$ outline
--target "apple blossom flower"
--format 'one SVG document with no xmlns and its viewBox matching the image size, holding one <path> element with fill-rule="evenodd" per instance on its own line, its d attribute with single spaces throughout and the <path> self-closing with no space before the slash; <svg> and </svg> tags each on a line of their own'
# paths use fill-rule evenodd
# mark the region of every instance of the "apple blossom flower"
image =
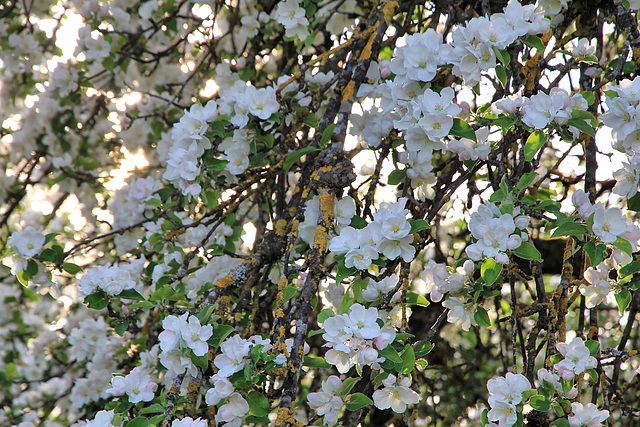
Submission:
<svg viewBox="0 0 640 427">
<path fill-rule="evenodd" d="M 590 309 L 594 307 L 604 300 L 610 291 L 611 287 L 609 281 L 609 268 L 604 261 L 595 268 L 589 267 L 584 273 L 584 278 L 589 284 L 589 286 L 583 283 L 579 287 L 580 293 L 586 297 L 586 307 Z"/>
<path fill-rule="evenodd" d="M 489 398 L 489 403 L 500 400 L 511 404 L 516 405 L 522 402 L 522 394 L 526 391 L 531 389 L 531 385 L 526 377 L 520 374 L 515 374 L 508 372 L 505 377 L 497 377 L 490 379 L 487 383 L 487 388 L 491 395 Z"/>
<path fill-rule="evenodd" d="M 576 336 L 570 343 L 558 343 L 556 346 L 558 350 L 564 357 L 564 359 L 554 365 L 560 376 L 566 380 L 570 380 L 576 375 L 582 374 L 585 370 L 595 368 L 597 365 L 597 360 L 591 355 L 589 350 L 582 339 Z"/>
<path fill-rule="evenodd" d="M 231 394 L 228 402 L 218 408 L 215 417 L 216 423 L 236 423 L 241 420 L 248 413 L 250 409 L 249 405 L 245 399 L 238 392 Z M 239 427 L 240 423 L 237 424 Z"/>
<path fill-rule="evenodd" d="M 134 403 L 151 401 L 154 397 L 154 393 L 156 389 L 157 385 L 147 372 L 145 368 L 138 366 L 131 371 L 127 376 L 117 376 L 111 379 L 112 388 L 105 391 L 115 396 L 127 394 L 129 402 Z"/>
<path fill-rule="evenodd" d="M 14 251 L 17 254 L 24 257 L 32 257 L 38 254 L 45 242 L 45 237 L 43 233 L 42 227 L 37 229 L 32 226 L 27 226 L 21 231 L 14 231 L 9 239 L 8 244 Z"/>
<path fill-rule="evenodd" d="M 608 418 L 610 414 L 608 410 L 599 410 L 596 404 L 590 403 L 584 405 L 578 402 L 573 402 L 571 405 L 571 410 L 573 414 L 568 419 L 570 427 L 595 427 L 602 426 L 604 421 Z"/>
<path fill-rule="evenodd" d="M 186 328 L 182 329 L 182 333 L 181 336 L 185 344 L 189 348 L 191 348 L 196 356 L 202 356 L 206 354 L 209 348 L 206 341 L 212 336 L 213 330 L 211 325 L 201 326 L 199 319 L 195 316 L 190 316 L 187 323 Z"/>
<path fill-rule="evenodd" d="M 474 317 L 474 312 L 473 305 L 469 304 L 465 304 L 461 298 L 451 296 L 443 302 L 443 306 L 449 309 L 447 316 L 447 320 L 449 323 L 453 323 L 461 327 L 464 331 L 468 331 L 471 325 L 476 325 Z"/>
<path fill-rule="evenodd" d="M 408 377 L 396 378 L 394 374 L 390 374 L 381 382 L 385 387 L 374 392 L 373 395 L 374 405 L 379 409 L 386 409 L 390 408 L 397 413 L 404 413 L 408 405 L 414 404 L 422 399 L 415 391 L 410 389 L 411 381 Z"/>
<path fill-rule="evenodd" d="M 338 420 L 339 414 L 344 405 L 343 401 L 339 394 L 342 388 L 342 382 L 339 377 L 332 375 L 322 382 L 321 392 L 309 393 L 307 397 L 309 406 L 315 410 L 319 416 L 324 416 L 324 420 L 327 425 L 334 425 Z"/>
<path fill-rule="evenodd" d="M 234 386 L 227 378 L 222 376 L 218 374 L 215 374 L 210 378 L 213 383 L 214 387 L 207 390 L 205 397 L 205 401 L 209 406 L 213 406 L 217 405 L 219 401 L 230 396 L 234 391 Z"/>
<path fill-rule="evenodd" d="M 605 209 L 601 204 L 597 204 L 595 207 L 592 230 L 604 243 L 612 243 L 616 241 L 618 237 L 626 231 L 626 219 L 620 209 L 616 207 Z"/>
</svg>

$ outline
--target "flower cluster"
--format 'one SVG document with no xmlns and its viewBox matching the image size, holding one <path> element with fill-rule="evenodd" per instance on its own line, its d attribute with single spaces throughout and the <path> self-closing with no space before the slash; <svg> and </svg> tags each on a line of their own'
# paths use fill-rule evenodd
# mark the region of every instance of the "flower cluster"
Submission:
<svg viewBox="0 0 640 427">
<path fill-rule="evenodd" d="M 341 230 L 339 235 L 331 239 L 329 249 L 332 253 L 345 255 L 345 267 L 354 267 L 360 270 L 365 270 L 369 268 L 373 260 L 377 259 L 380 253 L 390 260 L 402 257 L 405 262 L 409 262 L 415 257 L 415 249 L 412 244 L 414 236 L 410 233 L 411 225 L 406 218 L 409 213 L 409 209 L 405 209 L 406 199 L 402 198 L 396 203 L 382 203 L 377 213 L 373 214 L 374 220 L 363 229 L 356 229 L 350 226 L 345 227 Z"/>
<path fill-rule="evenodd" d="M 466 247 L 466 253 L 472 260 L 476 261 L 481 260 L 483 256 L 487 257 L 494 258 L 496 262 L 503 263 L 508 262 L 508 258 L 504 252 L 508 250 L 513 250 L 518 248 L 524 239 L 528 239 L 526 235 L 516 230 L 523 230 L 529 225 L 529 218 L 523 215 L 519 215 L 520 211 L 519 207 L 513 208 L 511 212 L 503 213 L 494 203 L 488 202 L 480 205 L 477 211 L 471 214 L 468 228 L 472 235 L 478 241 Z"/>
<path fill-rule="evenodd" d="M 468 260 L 461 266 L 455 269 L 455 271 L 444 264 L 437 263 L 430 259 L 424 268 L 420 276 L 425 283 L 426 287 L 426 292 L 429 293 L 432 301 L 436 302 L 441 300 L 444 294 L 449 293 L 454 296 L 459 294 L 462 291 L 465 284 L 472 276 L 475 269 L 474 261 Z"/>
<path fill-rule="evenodd" d="M 505 377 L 499 377 L 488 380 L 487 387 L 490 394 L 488 401 L 491 408 L 488 413 L 489 420 L 498 421 L 498 426 L 511 426 L 515 424 L 517 420 L 517 407 L 523 400 L 523 393 L 531 389 L 531 385 L 525 376 L 520 374 L 507 373 Z"/>
<path fill-rule="evenodd" d="M 472 86 L 480 81 L 481 73 L 496 67 L 496 56 L 493 48 L 503 50 L 518 38 L 527 34 L 540 34 L 548 31 L 550 23 L 542 14 L 537 12 L 534 5 L 522 6 L 518 1 L 511 1 L 505 8 L 503 13 L 493 13 L 490 18 L 482 17 L 473 18 L 467 22 L 466 26 L 459 27 L 453 33 L 452 49 L 450 63 L 454 64 L 452 70 L 455 75 L 462 77 L 467 85 Z"/>
<path fill-rule="evenodd" d="M 381 327 L 377 322 L 381 318 L 377 309 L 373 307 L 367 309 L 359 303 L 351 306 L 348 313 L 329 317 L 325 321 L 323 339 L 328 342 L 324 345 L 330 348 L 325 355 L 327 362 L 336 367 L 340 373 L 347 373 L 352 366 L 357 365 L 360 370 L 367 364 L 374 369 L 379 369 L 379 364 L 386 359 L 378 355 L 378 350 L 382 350 L 395 340 L 396 334 L 395 328 L 388 326 Z"/>
<path fill-rule="evenodd" d="M 566 124 L 572 116 L 572 111 L 577 110 L 583 111 L 587 109 L 588 104 L 585 98 L 579 94 L 575 94 L 570 97 L 568 93 L 563 89 L 559 88 L 555 88 L 550 91 L 549 95 L 541 93 L 531 96 L 522 108 L 523 117 L 522 120 L 527 125 L 537 129 L 544 129 L 553 122 L 559 125 Z"/>
<path fill-rule="evenodd" d="M 640 77 L 636 77 L 633 81 L 626 79 L 621 81 L 618 86 L 610 86 L 610 91 L 605 96 L 605 102 L 607 110 L 600 118 L 604 125 L 611 128 L 614 142 L 616 148 L 624 152 L 630 156 L 640 152 L 640 106 Z"/>
<path fill-rule="evenodd" d="M 309 34 L 308 31 L 309 22 L 305 16 L 305 11 L 299 4 L 298 0 L 286 0 L 279 3 L 275 13 L 275 18 L 278 23 L 283 25 L 286 31 L 285 34 L 288 37 L 297 37 L 301 40 L 305 40 Z"/>
<path fill-rule="evenodd" d="M 204 107 L 198 104 L 193 105 L 174 126 L 171 133 L 172 143 L 167 154 L 166 171 L 162 176 L 178 187 L 184 195 L 190 194 L 194 196 L 200 194 L 200 186 L 196 182 L 201 170 L 200 158 L 206 149 L 211 148 L 211 143 L 205 135 L 209 125 L 218 117 L 218 104 L 214 101 L 209 101 Z"/>
<path fill-rule="evenodd" d="M 82 277 L 79 283 L 81 296 L 86 296 L 92 294 L 96 289 L 100 289 L 112 296 L 118 295 L 126 290 L 134 289 L 141 294 L 145 293 L 144 286 L 141 279 L 146 260 L 142 257 L 127 263 L 121 263 L 110 267 L 104 266 L 96 266 L 88 270 Z"/>
<path fill-rule="evenodd" d="M 211 325 L 202 326 L 198 318 L 188 313 L 185 313 L 179 317 L 172 315 L 167 316 L 162 323 L 163 329 L 158 338 L 161 351 L 160 362 L 171 372 L 178 373 L 183 372 L 185 368 L 195 372 L 195 368 L 190 357 L 183 352 L 183 350 L 191 350 L 195 356 L 204 356 L 208 351 L 209 347 L 207 340 L 213 335 L 213 329 Z"/>
<path fill-rule="evenodd" d="M 150 176 L 145 178 L 135 178 L 130 180 L 127 185 L 116 191 L 113 197 L 109 199 L 107 207 L 114 217 L 113 226 L 116 228 L 130 227 L 136 223 L 143 220 L 145 212 L 152 210 L 152 206 L 145 203 L 152 199 L 160 186 L 160 180 Z"/>
<path fill-rule="evenodd" d="M 592 205 L 585 192 L 581 190 L 577 190 L 572 197 L 572 201 L 577 210 L 578 214 L 585 220 L 592 218 L 593 222 L 591 228 L 594 234 L 604 243 L 613 244 L 619 239 L 623 239 L 629 243 L 633 252 L 637 251 L 638 243 L 640 239 L 640 227 L 634 223 L 632 219 L 625 216 L 620 208 L 614 207 L 607 208 L 600 202 Z M 622 251 L 618 248 L 614 248 L 613 253 L 613 259 L 619 264 L 627 264 L 632 261 L 630 254 Z"/>
</svg>

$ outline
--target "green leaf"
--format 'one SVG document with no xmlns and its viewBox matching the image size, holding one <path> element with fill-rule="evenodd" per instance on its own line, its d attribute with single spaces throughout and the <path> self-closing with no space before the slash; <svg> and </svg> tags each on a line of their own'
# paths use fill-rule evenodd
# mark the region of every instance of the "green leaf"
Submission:
<svg viewBox="0 0 640 427">
<path fill-rule="evenodd" d="M 481 423 L 482 426 L 486 426 L 489 422 L 488 417 L 488 408 L 486 408 L 482 411 L 480 419 Z"/>
<path fill-rule="evenodd" d="M 570 424 L 568 420 L 564 418 L 559 418 L 551 423 L 550 425 L 556 427 L 570 427 Z"/>
<path fill-rule="evenodd" d="M 149 424 L 149 419 L 145 417 L 137 417 L 125 423 L 125 427 L 147 427 Z"/>
<path fill-rule="evenodd" d="M 117 296 L 121 298 L 136 300 L 139 301 L 145 301 L 145 298 L 139 293 L 134 289 L 128 289 L 123 291 Z"/>
<path fill-rule="evenodd" d="M 473 129 L 469 124 L 462 120 L 454 117 L 453 121 L 453 125 L 449 133 L 451 135 L 469 139 L 477 143 L 475 131 Z"/>
<path fill-rule="evenodd" d="M 581 236 L 587 234 L 588 230 L 585 225 L 573 222 L 574 221 L 565 221 L 559 224 L 559 225 L 552 234 L 551 237 L 554 238 L 562 236 Z"/>
<path fill-rule="evenodd" d="M 270 423 L 270 419 L 267 417 L 256 417 L 252 415 L 249 415 L 245 417 L 246 425 L 252 424 L 250 425 L 267 425 Z"/>
<path fill-rule="evenodd" d="M 373 402 L 370 398 L 365 395 L 361 393 L 355 393 L 349 397 L 348 403 L 346 405 L 347 410 L 354 411 L 373 404 Z"/>
<path fill-rule="evenodd" d="M 209 320 L 215 308 L 215 304 L 210 304 L 202 310 L 196 315 L 197 319 L 199 320 L 201 325 L 205 325 Z"/>
<path fill-rule="evenodd" d="M 595 95 L 591 92 L 583 92 L 581 93 L 580 93 L 585 99 L 587 101 L 588 105 L 592 105 L 595 101 Z"/>
<path fill-rule="evenodd" d="M 303 362 L 303 366 L 306 366 L 312 368 L 324 368 L 328 369 L 332 367 L 331 366 L 324 358 L 311 356 L 305 356 Z"/>
<path fill-rule="evenodd" d="M 163 413 L 166 409 L 161 405 L 157 403 L 156 403 L 142 409 L 137 413 L 140 415 L 155 413 Z"/>
<path fill-rule="evenodd" d="M 325 322 L 327 318 L 334 316 L 335 314 L 332 309 L 325 308 L 319 314 L 317 319 L 318 323 L 323 323 Z"/>
<path fill-rule="evenodd" d="M 617 239 L 613 244 L 614 247 L 626 253 L 631 256 L 633 252 L 631 244 L 626 240 L 620 237 L 617 237 Z"/>
<path fill-rule="evenodd" d="M 634 261 L 620 268 L 619 272 L 618 273 L 618 277 L 623 278 L 630 275 L 640 271 L 640 261 Z"/>
<path fill-rule="evenodd" d="M 521 37 L 521 39 L 525 45 L 529 46 L 529 47 L 537 49 L 541 54 L 545 51 L 545 46 L 540 38 L 540 37 L 533 35 L 527 35 L 523 37 Z"/>
<path fill-rule="evenodd" d="M 511 251 L 511 253 L 523 259 L 532 259 L 542 261 L 542 258 L 540 253 L 531 243 L 523 241 L 519 247 Z"/>
<path fill-rule="evenodd" d="M 308 113 L 305 117 L 304 119 L 304 123 L 310 127 L 313 128 L 317 128 L 319 123 L 316 115 L 312 113 Z"/>
<path fill-rule="evenodd" d="M 378 349 L 378 354 L 386 359 L 394 363 L 401 364 L 404 362 L 396 350 L 390 345 L 389 345 L 384 348 L 385 349 L 379 350 Z"/>
<path fill-rule="evenodd" d="M 284 288 L 283 293 L 283 301 L 285 302 L 292 298 L 296 293 L 298 291 L 297 287 L 292 286 L 288 286 Z"/>
<path fill-rule="evenodd" d="M 632 298 L 630 291 L 626 289 L 621 290 L 615 294 L 615 299 L 619 308 L 619 311 L 621 315 L 622 315 L 629 304 Z"/>
<path fill-rule="evenodd" d="M 520 179 L 516 187 L 518 191 L 524 190 L 526 188 L 533 183 L 536 179 L 538 175 L 535 171 L 533 172 L 525 173 Z"/>
<path fill-rule="evenodd" d="M 500 274 L 503 266 L 499 263 L 496 263 L 494 259 L 488 257 L 483 263 L 481 267 L 481 276 L 484 280 L 487 285 L 489 286 L 493 285 Z"/>
<path fill-rule="evenodd" d="M 479 305 L 476 308 L 474 315 L 474 318 L 478 326 L 485 327 L 489 327 L 491 326 L 491 322 L 489 318 L 488 313 L 485 308 Z"/>
<path fill-rule="evenodd" d="M 627 208 L 635 212 L 640 212 L 640 192 L 638 193 L 637 193 L 632 197 L 628 199 L 627 200 Z"/>
<path fill-rule="evenodd" d="M 595 129 L 584 120 L 580 119 L 576 119 L 572 118 L 573 119 L 569 119 L 568 124 L 577 128 L 584 133 L 588 134 L 593 137 L 595 137 Z"/>
<path fill-rule="evenodd" d="M 358 216 L 354 215 L 351 220 L 350 225 L 351 226 L 356 229 L 364 229 L 368 224 L 368 222 L 364 219 Z"/>
<path fill-rule="evenodd" d="M 219 172 L 223 171 L 226 166 L 229 162 L 228 160 L 218 159 L 214 157 L 210 156 L 205 156 L 204 159 L 205 167 L 209 170 L 215 172 Z"/>
<path fill-rule="evenodd" d="M 319 148 L 308 146 L 297 150 L 287 155 L 285 160 L 283 166 L 284 171 L 286 172 L 302 157 L 310 152 L 319 151 Z"/>
<path fill-rule="evenodd" d="M 408 375 L 412 372 L 415 367 L 416 359 L 414 350 L 411 346 L 407 345 L 401 355 L 402 361 L 402 368 L 401 372 Z"/>
<path fill-rule="evenodd" d="M 507 77 L 506 72 L 504 67 L 498 64 L 495 68 L 496 74 L 503 87 L 505 87 L 506 89 L 507 83 Z"/>
<path fill-rule="evenodd" d="M 406 300 L 407 304 L 412 305 L 418 305 L 423 306 L 425 307 L 429 305 L 429 301 L 422 295 L 409 291 L 411 292 L 407 292 L 406 296 Z"/>
<path fill-rule="evenodd" d="M 219 324 L 217 325 L 213 325 L 213 332 L 212 336 L 208 341 L 208 343 L 217 348 L 231 333 L 235 331 L 234 327 L 230 325 Z"/>
<path fill-rule="evenodd" d="M 201 367 L 203 371 L 206 371 L 208 367 L 208 363 L 209 363 L 207 354 L 206 354 L 202 356 L 200 356 L 192 355 L 191 358 L 192 362 L 197 366 Z"/>
<path fill-rule="evenodd" d="M 404 181 L 406 177 L 406 170 L 400 170 L 396 169 L 389 174 L 388 180 L 388 184 L 391 185 L 396 185 Z"/>
<path fill-rule="evenodd" d="M 116 65 L 112 54 L 102 61 L 102 65 L 104 69 L 108 71 L 113 72 Z"/>
<path fill-rule="evenodd" d="M 408 220 L 411 224 L 411 229 L 410 233 L 415 233 L 422 230 L 431 228 L 431 227 L 428 222 L 422 219 L 417 219 L 415 220 Z"/>
<path fill-rule="evenodd" d="M 247 398 L 247 402 L 249 405 L 249 410 L 252 415 L 259 417 L 263 417 L 269 415 L 270 411 L 270 405 L 268 399 L 263 394 L 256 390 L 253 390 L 248 393 Z"/>
<path fill-rule="evenodd" d="M 587 111 L 577 110 L 573 110 L 572 113 L 572 118 L 590 121 L 592 126 L 597 126 L 598 121 L 597 120 L 595 116 L 591 113 Z"/>
<path fill-rule="evenodd" d="M 335 125 L 336 124 L 332 123 L 327 126 L 322 133 L 322 135 L 319 144 L 323 148 L 327 142 L 331 139 L 335 126 Z"/>
<path fill-rule="evenodd" d="M 588 340 L 585 342 L 585 346 L 589 349 L 590 353 L 591 356 L 596 357 L 600 347 L 600 345 L 599 341 L 595 340 Z"/>
<path fill-rule="evenodd" d="M 551 404 L 547 397 L 539 395 L 535 395 L 530 398 L 529 403 L 532 407 L 534 409 L 538 411 L 545 412 L 547 412 L 550 408 Z"/>
<path fill-rule="evenodd" d="M 348 377 L 343 381 L 342 386 L 340 393 L 341 396 L 345 396 L 348 395 L 353 388 L 361 379 L 360 377 Z"/>
<path fill-rule="evenodd" d="M 415 357 L 421 357 L 429 353 L 433 348 L 434 347 L 432 343 L 428 341 L 423 341 L 425 342 L 418 342 L 413 345 Z"/>
<path fill-rule="evenodd" d="M 127 329 L 129 325 L 129 323 L 127 322 L 123 322 L 116 324 L 116 325 L 114 329 L 119 336 L 123 336 Z"/>
<path fill-rule="evenodd" d="M 96 310 L 100 310 L 105 308 L 109 303 L 109 297 L 103 290 L 98 290 L 84 298 L 84 303 L 88 305 L 88 307 Z"/>
<path fill-rule="evenodd" d="M 606 247 L 604 244 L 600 244 L 596 245 L 596 243 L 592 241 L 585 243 L 583 248 L 588 255 L 592 266 L 596 266 L 602 262 L 605 257 L 606 251 Z"/>
<path fill-rule="evenodd" d="M 533 159 L 540 149 L 547 141 L 548 136 L 541 130 L 537 130 L 530 135 L 527 140 L 524 147 L 525 159 L 526 161 L 530 161 Z"/>
</svg>

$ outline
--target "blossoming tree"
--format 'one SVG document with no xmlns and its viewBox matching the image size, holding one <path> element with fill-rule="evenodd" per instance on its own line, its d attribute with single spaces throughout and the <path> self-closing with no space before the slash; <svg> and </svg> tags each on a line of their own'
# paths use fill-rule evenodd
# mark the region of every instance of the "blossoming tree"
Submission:
<svg viewBox="0 0 640 427">
<path fill-rule="evenodd" d="M 249 0 L 9 0 L 0 4 L 0 165 L 0 425 L 78 426 L 403 425 L 567 426 L 636 425 L 638 421 L 638 342 L 640 207 L 640 39 L 637 0 L 440 1 Z"/>
</svg>

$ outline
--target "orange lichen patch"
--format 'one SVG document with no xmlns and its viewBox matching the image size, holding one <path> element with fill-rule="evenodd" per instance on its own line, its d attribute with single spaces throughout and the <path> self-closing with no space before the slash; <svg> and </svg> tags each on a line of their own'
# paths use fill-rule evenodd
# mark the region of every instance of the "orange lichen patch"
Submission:
<svg viewBox="0 0 640 427">
<path fill-rule="evenodd" d="M 196 402 L 198 398 L 198 394 L 200 386 L 200 381 L 191 380 L 187 387 L 187 395 L 186 395 L 188 402 L 188 406 L 191 411 L 196 411 Z"/>
<path fill-rule="evenodd" d="M 214 406 L 208 406 L 206 410 L 206 415 L 209 421 L 209 424 L 212 425 L 216 425 L 215 423 L 216 407 Z"/>
<path fill-rule="evenodd" d="M 385 22 L 387 26 L 391 24 L 391 21 L 396 9 L 399 5 L 398 2 L 394 1 L 389 1 L 384 5 L 383 10 L 383 15 Z"/>
<path fill-rule="evenodd" d="M 302 427 L 304 425 L 298 421 L 293 417 L 293 412 L 288 408 L 284 407 L 280 407 L 278 411 L 276 422 L 276 426 L 286 425 L 288 424 Z"/>
<path fill-rule="evenodd" d="M 230 305 L 231 297 L 229 296 L 221 296 L 219 299 L 219 310 L 222 312 L 226 311 L 227 309 Z"/>
<path fill-rule="evenodd" d="M 167 232 L 164 237 L 164 239 L 168 241 L 182 234 L 185 230 L 185 228 L 183 227 L 179 227 L 178 229 L 171 231 Z"/>
<path fill-rule="evenodd" d="M 350 80 L 343 90 L 341 103 L 345 103 L 347 101 L 354 95 L 355 91 L 355 82 L 352 80 Z"/>
<path fill-rule="evenodd" d="M 225 288 L 233 283 L 233 279 L 230 274 L 220 279 L 216 282 L 216 287 L 220 288 L 221 289 Z"/>
<path fill-rule="evenodd" d="M 313 246 L 317 251 L 318 254 L 324 253 L 327 247 L 328 241 L 328 227 L 333 221 L 335 199 L 333 193 L 330 192 L 323 189 L 319 195 L 319 206 L 322 220 L 318 224 L 316 228 L 316 233 Z"/>
<path fill-rule="evenodd" d="M 636 46 L 631 46 L 632 55 L 634 63 L 635 63 L 636 67 L 640 67 L 640 47 Z"/>
<path fill-rule="evenodd" d="M 522 68 L 522 72 L 525 77 L 525 89 L 529 91 L 533 90 L 536 84 L 539 80 L 540 74 L 540 69 L 541 61 L 543 56 L 543 52 L 538 51 L 533 57 L 528 60 Z M 541 37 L 542 42 L 546 43 L 550 40 L 551 36 L 551 31 Z"/>
<path fill-rule="evenodd" d="M 379 22 L 375 24 L 375 25 L 371 27 L 373 32 L 369 37 L 367 43 L 361 53 L 359 57 L 360 60 L 366 60 L 370 58 L 371 56 L 373 45 L 377 36 L 377 30 L 380 25 L 380 22 Z"/>
</svg>

